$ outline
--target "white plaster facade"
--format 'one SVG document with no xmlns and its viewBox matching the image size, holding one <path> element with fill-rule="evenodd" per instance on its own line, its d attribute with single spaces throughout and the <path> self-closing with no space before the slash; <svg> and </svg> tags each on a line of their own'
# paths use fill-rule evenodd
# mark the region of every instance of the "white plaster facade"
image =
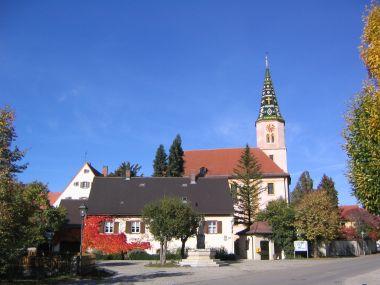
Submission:
<svg viewBox="0 0 380 285">
<path fill-rule="evenodd" d="M 274 242 L 269 238 L 264 236 L 256 235 L 243 235 L 238 239 L 239 245 L 239 256 L 251 260 L 263 260 L 264 256 L 262 246 L 263 246 L 262 242 L 268 242 L 268 248 L 269 250 L 268 255 L 269 260 L 274 260 L 275 253 Z"/>
<path fill-rule="evenodd" d="M 58 207 L 62 199 L 88 199 L 90 193 L 93 180 L 95 174 L 92 169 L 89 163 L 86 162 L 68 184 L 65 189 L 56 201 L 53 206 Z"/>
<path fill-rule="evenodd" d="M 218 249 L 223 248 L 229 253 L 234 253 L 234 240 L 235 240 L 233 232 L 233 215 L 229 216 L 205 216 L 204 219 L 206 221 L 222 221 L 222 229 L 221 233 L 205 233 L 205 248 L 211 248 Z M 154 239 L 153 235 L 149 231 L 148 227 L 145 228 L 145 233 L 126 233 L 131 231 L 126 230 L 127 221 L 131 222 L 135 221 L 142 222 L 141 217 L 119 217 L 114 219 L 115 222 L 119 222 L 119 233 L 125 233 L 128 242 L 150 242 L 151 248 L 147 252 L 151 254 L 158 253 L 156 252 L 160 249 L 160 245 L 158 241 Z M 181 248 L 181 241 L 176 239 L 168 243 L 168 251 L 174 251 Z M 186 248 L 193 249 L 197 248 L 197 237 L 190 237 L 186 243 Z"/>
<path fill-rule="evenodd" d="M 287 153 L 285 141 L 285 125 L 283 122 L 275 120 L 266 120 L 264 121 L 258 121 L 256 124 L 256 129 L 257 147 L 264 151 L 269 157 L 273 156 L 273 160 L 284 172 L 288 172 L 287 161 Z M 269 140 L 267 139 L 269 135 Z"/>
</svg>

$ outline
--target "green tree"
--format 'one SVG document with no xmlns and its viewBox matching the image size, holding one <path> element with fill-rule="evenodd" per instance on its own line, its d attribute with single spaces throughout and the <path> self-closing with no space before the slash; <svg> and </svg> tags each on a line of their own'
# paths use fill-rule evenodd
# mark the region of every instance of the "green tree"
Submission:
<svg viewBox="0 0 380 285">
<path fill-rule="evenodd" d="M 168 163 L 167 159 L 168 160 L 165 150 L 164 146 L 161 143 L 158 148 L 156 152 L 155 158 L 153 162 L 153 169 L 154 171 L 153 176 L 156 177 L 163 177 L 167 176 Z"/>
<path fill-rule="evenodd" d="M 239 224 L 251 225 L 254 221 L 259 210 L 259 196 L 262 190 L 261 187 L 262 178 L 261 167 L 257 160 L 251 153 L 248 143 L 243 151 L 236 167 L 234 170 L 234 179 L 231 186 L 232 195 L 235 203 L 235 222 Z"/>
<path fill-rule="evenodd" d="M 308 171 L 304 171 L 301 175 L 292 193 L 291 194 L 291 201 L 293 204 L 297 204 L 302 198 L 304 195 L 313 191 L 313 180 L 312 180 Z"/>
<path fill-rule="evenodd" d="M 129 162 L 126 162 L 125 161 L 121 163 L 115 171 L 110 173 L 109 176 L 112 177 L 125 177 L 126 175 L 126 171 L 129 170 L 132 178 L 133 177 L 143 176 L 143 174 L 140 174 L 141 166 L 138 164 L 132 164 L 128 161 Z"/>
<path fill-rule="evenodd" d="M 142 216 L 144 221 L 148 227 L 154 238 L 160 242 L 160 262 L 163 266 L 166 262 L 167 243 L 174 238 L 178 237 L 182 223 L 179 223 L 179 217 L 181 217 L 181 212 L 184 208 L 184 204 L 180 199 L 176 198 L 170 198 L 166 197 L 160 200 L 146 205 L 142 212 Z"/>
<path fill-rule="evenodd" d="M 184 161 L 183 157 L 184 153 L 182 147 L 182 141 L 180 135 L 178 134 L 175 138 L 171 146 L 169 151 L 168 164 L 168 170 L 167 172 L 169 177 L 180 177 L 183 175 L 184 171 Z"/>
<path fill-rule="evenodd" d="M 333 203 L 325 190 L 317 190 L 304 195 L 303 197 L 296 206 L 295 225 L 298 233 L 303 236 L 308 240 L 313 242 L 314 257 L 318 257 L 318 248 L 321 242 L 327 242 L 331 241 L 337 237 L 340 223 L 339 209 Z"/>
<path fill-rule="evenodd" d="M 355 96 L 354 100 L 350 103 L 346 116 L 346 125 L 343 135 L 345 139 L 345 143 L 344 147 L 348 156 L 348 177 L 353 189 L 353 193 L 368 211 L 376 215 L 380 215 L 380 107 L 380 91 L 379 87 L 380 71 L 380 7 L 378 3 L 374 3 L 370 8 L 365 16 L 365 26 L 362 38 L 361 55 L 369 73 L 369 79 L 365 84 L 363 90 Z"/>
<path fill-rule="evenodd" d="M 27 164 L 19 164 L 19 161 L 25 156 L 25 151 L 21 151 L 16 145 L 13 149 L 12 145 L 17 137 L 14 126 L 15 114 L 9 107 L 4 107 L 6 108 L 0 109 L 0 157 L 1 161 L 0 166 L 0 179 L 14 179 L 16 174 L 21 172 L 27 168 Z"/>
<path fill-rule="evenodd" d="M 319 184 L 317 189 L 324 189 L 330 197 L 334 205 L 336 205 L 337 208 L 338 206 L 338 193 L 336 189 L 335 188 L 335 184 L 332 178 L 327 176 L 328 175 L 324 174 Z"/>
<path fill-rule="evenodd" d="M 36 182 L 28 184 L 22 184 L 16 180 L 16 174 L 21 172 L 26 168 L 26 164 L 18 164 L 25 154 L 16 147 L 12 149 L 12 145 L 15 140 L 16 136 L 14 128 L 14 113 L 8 108 L 0 110 L 0 139 L 1 143 L 0 156 L 1 165 L 0 180 L 0 275 L 5 276 L 9 274 L 12 268 L 24 253 L 27 247 L 37 246 L 45 241 L 44 234 L 47 229 L 52 230 L 57 230 L 63 222 L 65 215 L 62 209 L 57 209 L 50 206 L 48 198 L 48 191 L 46 185 Z"/>
<path fill-rule="evenodd" d="M 272 237 L 275 245 L 280 247 L 284 252 L 287 257 L 292 256 L 294 248 L 293 245 L 294 240 L 296 240 L 295 219 L 295 211 L 292 205 L 288 204 L 284 199 L 280 199 L 278 200 L 270 201 L 267 206 L 265 210 L 259 213 L 257 218 L 258 220 L 267 221 L 271 225 L 273 233 Z"/>
<path fill-rule="evenodd" d="M 201 221 L 201 215 L 194 211 L 190 205 L 186 203 L 182 203 L 182 204 L 179 208 L 181 209 L 178 214 L 177 219 L 177 231 L 176 238 L 180 239 L 182 244 L 181 247 L 181 255 L 183 259 L 185 256 L 185 246 L 188 239 L 193 236 L 197 234 L 197 230 Z"/>
</svg>

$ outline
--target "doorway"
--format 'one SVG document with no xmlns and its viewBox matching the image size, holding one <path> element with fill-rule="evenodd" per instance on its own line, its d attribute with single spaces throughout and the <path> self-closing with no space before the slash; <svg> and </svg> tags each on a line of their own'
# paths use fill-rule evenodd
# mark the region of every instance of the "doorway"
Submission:
<svg viewBox="0 0 380 285">
<path fill-rule="evenodd" d="M 269 260 L 269 241 L 260 241 L 261 256 L 261 260 Z"/>
</svg>

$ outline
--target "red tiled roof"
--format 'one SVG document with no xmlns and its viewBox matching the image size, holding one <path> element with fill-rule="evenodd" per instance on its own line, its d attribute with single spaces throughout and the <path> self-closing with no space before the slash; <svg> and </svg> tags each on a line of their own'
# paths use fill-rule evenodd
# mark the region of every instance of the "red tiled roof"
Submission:
<svg viewBox="0 0 380 285">
<path fill-rule="evenodd" d="M 185 168 L 185 175 L 187 176 L 193 173 L 198 174 L 201 167 L 207 167 L 207 176 L 232 176 L 234 171 L 240 158 L 244 148 L 230 148 L 228 149 L 193 150 L 188 150 L 184 152 Z M 259 148 L 251 148 L 251 154 L 255 156 L 261 166 L 261 169 L 264 176 L 289 176 L 277 165 Z"/>
<path fill-rule="evenodd" d="M 246 234 L 271 234 L 272 232 L 272 227 L 267 223 L 269 222 L 263 221 L 257 221 L 259 222 L 254 222 L 250 227 L 249 231 L 246 232 Z"/>
<path fill-rule="evenodd" d="M 51 206 L 52 205 L 53 205 L 59 197 L 61 194 L 61 192 L 49 192 L 48 194 L 48 198 Z"/>
<path fill-rule="evenodd" d="M 355 222 L 355 221 L 360 220 L 374 228 L 380 229 L 380 216 L 378 216 L 371 214 L 365 209 L 361 208 L 357 205 L 345 205 L 347 206 L 342 206 L 340 207 L 341 213 L 341 218 L 342 220 Z"/>
</svg>

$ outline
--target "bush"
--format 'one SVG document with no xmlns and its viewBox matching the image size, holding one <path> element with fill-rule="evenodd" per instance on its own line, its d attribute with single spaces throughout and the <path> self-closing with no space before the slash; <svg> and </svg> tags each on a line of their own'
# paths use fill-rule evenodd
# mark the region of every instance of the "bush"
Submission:
<svg viewBox="0 0 380 285">
<path fill-rule="evenodd" d="M 218 248 L 220 249 L 216 249 L 215 259 L 216 257 L 216 259 L 232 261 L 236 260 L 236 258 L 235 254 L 229 254 L 226 250 L 225 248 Z"/>
</svg>

